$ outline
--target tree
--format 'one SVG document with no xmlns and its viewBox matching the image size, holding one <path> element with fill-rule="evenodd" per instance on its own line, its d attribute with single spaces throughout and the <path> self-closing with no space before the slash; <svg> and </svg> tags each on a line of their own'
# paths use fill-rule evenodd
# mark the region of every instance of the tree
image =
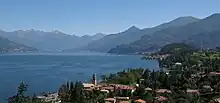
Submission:
<svg viewBox="0 0 220 103">
<path fill-rule="evenodd" d="M 67 86 L 68 85 L 63 84 L 63 86 L 62 84 L 58 91 L 58 94 L 61 99 L 61 101 L 68 101 L 69 99 L 69 90 Z"/>
<path fill-rule="evenodd" d="M 27 84 L 26 86 L 23 82 L 21 83 L 20 84 L 17 90 L 17 94 L 11 98 L 9 98 L 9 103 L 23 103 L 28 102 L 26 100 L 27 96 L 26 98 L 24 94 L 27 90 Z"/>
<path fill-rule="evenodd" d="M 25 96 L 25 92 L 27 91 L 28 86 L 22 82 L 23 83 L 20 83 L 19 87 L 17 89 L 17 94 L 14 96 L 10 97 L 9 96 L 8 103 L 44 103 L 44 102 L 38 99 L 35 93 L 34 96 L 31 98 L 27 96 Z"/>
</svg>

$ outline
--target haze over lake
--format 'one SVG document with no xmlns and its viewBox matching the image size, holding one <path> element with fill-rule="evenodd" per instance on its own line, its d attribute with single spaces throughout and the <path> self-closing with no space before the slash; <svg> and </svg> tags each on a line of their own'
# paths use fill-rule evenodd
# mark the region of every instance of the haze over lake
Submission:
<svg viewBox="0 0 220 103">
<path fill-rule="evenodd" d="M 101 53 L 18 53 L 14 54 L 1 54 L 0 59 L 0 79 L 1 83 L 0 88 L 0 102 L 2 103 L 7 97 L 12 95 L 16 93 L 16 89 L 20 82 L 24 80 L 24 83 L 28 84 L 28 94 L 33 94 L 34 92 L 38 94 L 42 92 L 52 92 L 58 90 L 59 86 L 69 80 L 75 81 L 78 80 L 85 82 L 89 81 L 93 73 L 95 73 L 99 76 L 105 74 L 114 73 L 127 68 L 140 68 L 138 67 L 156 69 L 158 68 L 158 64 L 156 60 L 141 60 L 141 56 L 133 55 L 113 55 Z"/>
</svg>

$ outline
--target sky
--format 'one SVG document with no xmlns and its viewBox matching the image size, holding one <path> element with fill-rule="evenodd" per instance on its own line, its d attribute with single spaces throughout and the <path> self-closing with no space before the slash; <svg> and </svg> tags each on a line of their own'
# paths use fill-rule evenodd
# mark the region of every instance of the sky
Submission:
<svg viewBox="0 0 220 103">
<path fill-rule="evenodd" d="M 57 30 L 61 31 L 65 33 L 77 35 L 81 36 L 84 35 L 92 35 L 98 33 L 103 33 L 108 34 L 120 32 L 125 30 L 134 25 L 135 26 L 141 28 L 153 27 L 162 23 L 170 21 L 178 17 L 185 16 L 192 16 L 200 18 L 206 17 L 214 13 L 220 13 L 220 0 L 0 0 L 0 30 L 11 31 L 23 29 L 23 30 L 32 29 L 37 29 L 45 31 L 50 31 Z"/>
</svg>

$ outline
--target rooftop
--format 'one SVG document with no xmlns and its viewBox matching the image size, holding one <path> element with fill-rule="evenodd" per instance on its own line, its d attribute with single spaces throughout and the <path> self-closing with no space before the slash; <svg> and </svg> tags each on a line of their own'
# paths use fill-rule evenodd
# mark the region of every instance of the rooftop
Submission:
<svg viewBox="0 0 220 103">
<path fill-rule="evenodd" d="M 148 88 L 145 88 L 146 91 L 152 91 L 152 88 L 146 87 Z"/>
<path fill-rule="evenodd" d="M 194 93 L 199 94 L 199 90 L 187 89 L 187 93 Z"/>
<path fill-rule="evenodd" d="M 156 93 L 171 93 L 171 91 L 167 89 L 160 89 L 156 90 Z"/>
<path fill-rule="evenodd" d="M 159 101 L 164 101 L 168 99 L 169 98 L 167 98 L 163 96 L 160 96 L 155 98 Z"/>
<path fill-rule="evenodd" d="M 145 103 L 147 102 L 141 99 L 139 99 L 134 102 L 139 103 Z"/>
<path fill-rule="evenodd" d="M 114 98 L 106 98 L 105 101 L 116 101 L 116 99 Z"/>
</svg>

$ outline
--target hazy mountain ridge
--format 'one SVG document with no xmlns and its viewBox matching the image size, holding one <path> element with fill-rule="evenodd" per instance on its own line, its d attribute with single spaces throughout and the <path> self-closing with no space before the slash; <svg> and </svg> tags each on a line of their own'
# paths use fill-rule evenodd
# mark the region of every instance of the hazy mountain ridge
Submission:
<svg viewBox="0 0 220 103">
<path fill-rule="evenodd" d="M 22 44 L 18 44 L 9 40 L 6 38 L 0 36 L 0 52 L 22 52 L 33 51 L 37 51 L 38 49 L 31 47 L 26 46 Z M 0 34 L 4 33 L 4 31 L 0 31 Z"/>
<path fill-rule="evenodd" d="M 159 25 L 155 27 L 151 28 L 140 29 L 134 26 L 131 27 L 127 30 L 123 32 L 115 34 L 111 34 L 106 36 L 99 40 L 94 41 L 83 48 L 85 50 L 94 51 L 103 52 L 107 52 L 111 49 L 116 47 L 117 45 L 121 45 L 128 44 L 132 42 L 134 42 L 142 38 L 142 36 L 148 36 L 152 35 L 156 32 L 166 28 L 173 27 L 182 26 L 196 21 L 200 19 L 198 19 L 193 17 L 181 17 L 172 21 Z"/>
<path fill-rule="evenodd" d="M 128 43 L 132 42 L 134 39 L 137 40 L 140 38 L 138 36 L 133 33 L 135 33 L 140 31 L 140 29 L 134 26 L 133 26 L 131 27 L 123 32 L 122 32 L 115 34 L 111 34 L 107 35 L 100 39 L 92 42 L 90 43 L 86 46 L 82 48 L 83 50 L 94 51 L 103 52 L 107 52 L 109 49 L 114 47 L 119 44 Z"/>
<path fill-rule="evenodd" d="M 4 32 L 0 34 L 0 36 L 7 38 L 12 41 L 17 43 L 22 44 L 36 48 L 43 50 L 50 51 L 60 51 L 65 49 L 74 48 L 78 48 L 78 47 L 86 45 L 92 41 L 95 40 L 102 38 L 104 35 L 105 34 L 100 34 L 92 36 L 86 36 L 78 37 L 80 36 L 66 34 L 57 30 L 51 32 L 47 32 L 38 30 L 31 29 L 29 30 L 19 30 L 11 32 Z"/>
<path fill-rule="evenodd" d="M 160 30 L 156 32 L 152 35 L 151 36 L 147 35 L 143 36 L 141 39 L 129 44 L 125 45 L 121 45 L 116 47 L 117 48 L 113 48 L 108 52 L 113 53 L 124 53 L 125 49 L 126 49 L 126 53 L 144 52 L 148 51 L 149 48 L 153 48 L 155 44 L 156 45 L 159 47 L 154 49 L 156 50 L 165 45 L 166 44 L 177 42 L 186 42 L 196 44 L 194 45 L 199 46 L 201 43 L 201 41 L 203 38 L 204 42 L 212 40 L 211 35 L 208 34 L 210 33 L 218 38 L 218 35 L 217 35 L 220 29 L 220 14 L 214 14 L 210 16 L 200 20 L 181 26 L 165 28 Z M 216 42 L 210 42 L 209 46 L 206 46 L 206 48 L 210 47 L 214 47 L 210 45 L 212 45 L 219 46 L 220 42 L 217 40 L 213 40 Z M 200 38 L 201 39 L 199 42 L 198 38 Z M 204 39 L 203 37 L 204 35 Z"/>
<path fill-rule="evenodd" d="M 153 51 L 157 50 L 161 47 L 167 44 L 177 42 L 191 43 L 197 45 L 195 46 L 201 45 L 201 41 L 208 44 L 203 47 L 207 48 L 220 45 L 219 41 L 216 38 L 218 38 L 220 30 L 220 14 L 214 14 L 210 16 L 203 19 L 199 19 L 191 16 L 181 17 L 177 18 L 173 20 L 151 28 L 140 29 L 134 26 L 133 26 L 128 29 L 124 31 L 119 33 L 106 35 L 101 33 L 96 34 L 91 36 L 89 35 L 85 35 L 80 37 L 75 35 L 70 35 L 56 30 L 51 32 L 47 32 L 33 29 L 27 30 L 20 30 L 11 32 L 7 32 L 1 31 L 0 36 L 7 38 L 15 43 L 27 45 L 27 46 L 37 48 L 42 50 L 55 51 L 81 51 L 81 50 L 85 51 L 89 51 L 104 52 L 124 54 L 140 52 Z M 215 38 L 209 36 L 213 35 Z"/>
</svg>

